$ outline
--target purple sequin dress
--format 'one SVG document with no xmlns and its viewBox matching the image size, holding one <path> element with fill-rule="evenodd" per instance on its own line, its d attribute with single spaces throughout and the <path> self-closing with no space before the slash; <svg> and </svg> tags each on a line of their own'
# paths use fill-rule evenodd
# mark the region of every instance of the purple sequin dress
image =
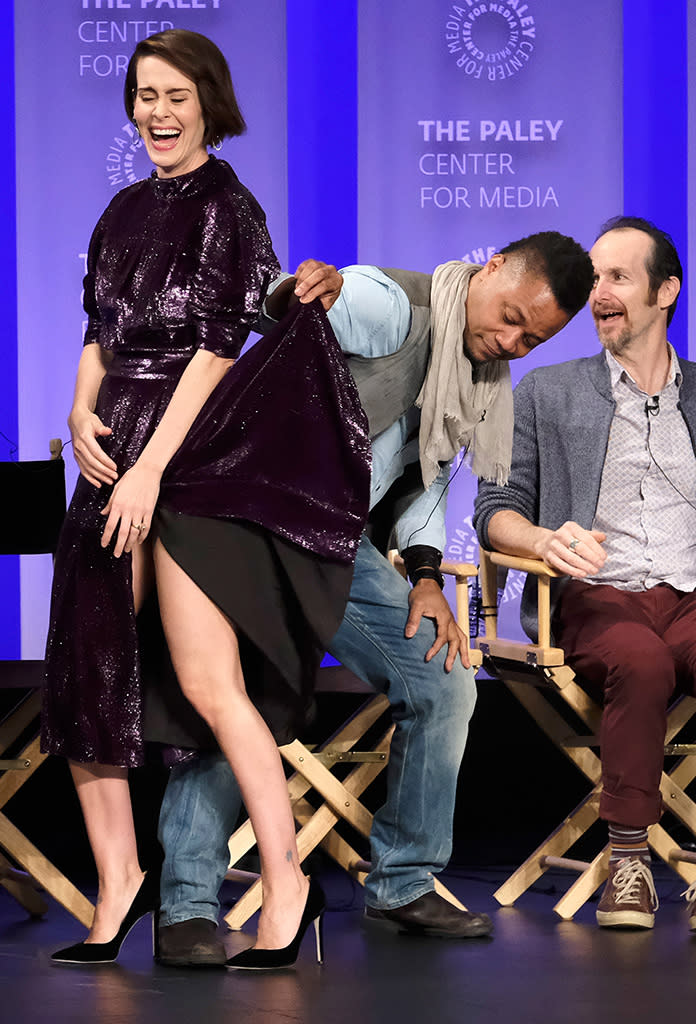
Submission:
<svg viewBox="0 0 696 1024">
<path fill-rule="evenodd" d="M 295 307 L 282 323 L 239 359 L 210 396 L 164 474 L 153 529 L 176 560 L 237 625 L 248 689 L 281 739 L 293 733 L 310 700 L 307 689 L 316 661 L 340 623 L 368 501 L 369 443 L 365 418 L 348 369 L 319 302 Z M 122 473 L 134 463 L 156 427 L 190 358 L 201 347 L 225 358 L 236 358 L 257 316 L 267 286 L 278 270 L 261 209 L 225 162 L 212 158 L 194 172 L 170 179 L 151 177 L 119 192 L 100 219 L 90 245 L 84 298 L 90 322 L 84 343 L 97 342 L 113 356 L 99 392 L 95 413 L 114 432 L 99 441 Z M 46 666 L 42 750 L 83 761 L 129 766 L 143 764 L 145 738 L 180 746 L 206 744 L 186 737 L 186 719 L 197 717 L 182 695 L 163 688 L 165 712 L 155 715 L 154 735 L 147 734 L 141 649 L 131 593 L 131 560 L 100 547 L 109 487 L 95 488 L 80 475 L 66 519 L 56 559 Z M 179 720 L 170 728 L 166 711 L 170 698 Z M 206 732 L 193 725 L 194 738 Z"/>
</svg>

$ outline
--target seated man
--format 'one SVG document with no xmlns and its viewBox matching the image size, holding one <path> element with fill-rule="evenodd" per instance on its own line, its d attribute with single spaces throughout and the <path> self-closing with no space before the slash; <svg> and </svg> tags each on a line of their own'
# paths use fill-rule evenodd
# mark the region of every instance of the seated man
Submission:
<svg viewBox="0 0 696 1024">
<path fill-rule="evenodd" d="M 493 928 L 487 915 L 460 911 L 435 893 L 433 875 L 445 867 L 450 856 L 456 783 L 476 693 L 464 639 L 443 596 L 439 569 L 444 541 L 444 515 L 450 463 L 463 446 L 469 448 L 475 471 L 484 477 L 506 479 L 512 438 L 512 401 L 507 360 L 522 356 L 560 330 L 587 301 L 593 275 L 589 256 L 573 240 L 551 231 L 511 244 L 482 267 L 454 261 L 437 268 L 433 276 L 355 266 L 336 276 L 335 295 L 323 299 L 332 325 L 356 379 L 373 437 L 372 506 L 403 483 L 395 540 L 405 559 L 413 589 L 364 535 L 360 544 L 346 616 L 329 650 L 342 663 L 389 698 L 396 726 L 387 773 L 387 799 L 375 816 L 371 835 L 372 867 L 365 886 L 366 915 L 402 930 L 451 938 L 485 935 Z M 223 758 L 203 757 L 173 771 L 159 818 L 165 857 L 162 879 L 161 962 L 173 965 L 223 963 L 225 954 L 215 934 L 218 911 L 217 894 L 227 868 L 227 842 L 241 805 L 234 780 Z M 271 295 L 270 312 L 279 316 L 294 290 L 302 299 L 309 294 L 319 265 L 311 261 Z"/>
<path fill-rule="evenodd" d="M 516 387 L 513 462 L 507 485 L 481 483 L 473 517 L 481 545 L 508 553 L 539 558 L 571 578 L 552 582 L 554 641 L 564 649 L 567 661 L 582 678 L 603 690 L 604 708 L 601 731 L 602 792 L 599 813 L 608 823 L 611 848 L 610 873 L 596 913 L 599 925 L 652 927 L 657 906 L 646 833 L 662 812 L 660 791 L 667 704 L 679 684 L 693 692 L 696 673 L 696 563 L 692 549 L 696 526 L 696 365 L 679 358 L 666 338 L 683 278 L 681 264 L 670 237 L 642 218 L 618 217 L 606 224 L 591 251 L 595 279 L 589 303 L 604 351 L 597 355 L 531 371 Z M 522 602 L 523 627 L 535 638 L 532 581 L 528 579 Z M 691 903 L 690 928 L 696 928 L 696 903 Z"/>
</svg>

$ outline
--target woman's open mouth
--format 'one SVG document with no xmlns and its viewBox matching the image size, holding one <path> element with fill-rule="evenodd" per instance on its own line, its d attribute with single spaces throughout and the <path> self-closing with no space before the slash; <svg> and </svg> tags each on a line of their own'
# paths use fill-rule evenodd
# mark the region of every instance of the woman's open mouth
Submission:
<svg viewBox="0 0 696 1024">
<path fill-rule="evenodd" d="M 181 130 L 174 128 L 150 128 L 150 135 L 155 149 L 162 150 L 168 150 L 173 148 L 176 144 L 181 134 Z"/>
</svg>

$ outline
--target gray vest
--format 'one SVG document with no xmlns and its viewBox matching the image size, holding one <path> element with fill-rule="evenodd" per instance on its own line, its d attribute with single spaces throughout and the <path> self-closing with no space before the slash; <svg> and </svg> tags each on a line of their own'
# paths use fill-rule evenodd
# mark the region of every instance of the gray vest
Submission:
<svg viewBox="0 0 696 1024">
<path fill-rule="evenodd" d="M 411 306 L 411 326 L 403 345 L 394 353 L 379 357 L 348 356 L 347 362 L 358 388 L 361 402 L 369 421 L 370 436 L 374 437 L 393 424 L 413 406 L 424 381 L 430 355 L 430 293 L 432 276 L 417 272 L 380 268 L 405 291 Z"/>
</svg>

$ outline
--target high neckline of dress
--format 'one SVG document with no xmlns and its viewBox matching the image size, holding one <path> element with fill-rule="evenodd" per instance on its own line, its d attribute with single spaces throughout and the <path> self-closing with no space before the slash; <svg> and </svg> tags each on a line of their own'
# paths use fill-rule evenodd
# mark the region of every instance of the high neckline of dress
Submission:
<svg viewBox="0 0 696 1024">
<path fill-rule="evenodd" d="M 163 198 L 174 198 L 186 195 L 194 195 L 207 185 L 215 171 L 215 166 L 219 161 L 210 153 L 208 159 L 198 167 L 187 173 L 171 177 L 159 177 L 154 169 L 150 176 L 150 180 L 157 195 Z"/>
</svg>

